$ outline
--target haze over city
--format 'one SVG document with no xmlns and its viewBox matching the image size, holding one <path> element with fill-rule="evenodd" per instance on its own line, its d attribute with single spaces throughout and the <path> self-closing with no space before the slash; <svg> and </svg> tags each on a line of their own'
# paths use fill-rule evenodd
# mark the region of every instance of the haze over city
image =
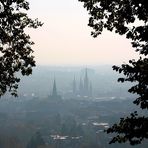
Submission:
<svg viewBox="0 0 148 148">
<path fill-rule="evenodd" d="M 146 140 L 148 137 L 148 119 L 147 115 L 148 103 L 148 69 L 148 60 L 147 58 L 148 40 L 147 36 L 148 32 L 148 10 L 148 6 L 146 0 L 124 0 L 120 1 L 116 0 L 19 0 L 0 0 L 0 101 L 0 148 L 134 148 L 147 148 L 148 144 Z M 96 31 L 93 35 L 98 37 L 93 38 L 90 31 Z M 106 30 L 100 30 L 106 27 L 110 32 Z M 101 32 L 99 36 L 96 35 Z"/>
</svg>

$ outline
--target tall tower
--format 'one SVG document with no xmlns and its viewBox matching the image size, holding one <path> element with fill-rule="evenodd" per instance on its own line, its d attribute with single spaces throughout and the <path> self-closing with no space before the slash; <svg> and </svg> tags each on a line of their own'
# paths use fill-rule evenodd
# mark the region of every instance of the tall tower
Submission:
<svg viewBox="0 0 148 148">
<path fill-rule="evenodd" d="M 76 94 L 77 90 L 76 85 L 75 75 L 73 81 L 73 94 Z"/>
<path fill-rule="evenodd" d="M 85 73 L 83 73 L 84 77 L 82 78 L 81 76 L 80 79 L 79 85 L 76 89 L 76 80 L 74 76 L 73 83 L 73 94 L 76 94 L 81 96 L 82 97 L 92 97 L 92 85 L 88 77 L 88 70 L 86 67 L 83 72 Z"/>
<path fill-rule="evenodd" d="M 56 81 L 54 77 L 53 87 L 51 95 L 48 97 L 51 99 L 56 99 L 54 100 L 61 99 L 61 97 L 62 96 L 58 95 L 57 90 Z"/>
<path fill-rule="evenodd" d="M 53 88 L 51 96 L 57 96 L 57 92 L 56 81 L 54 77 Z"/>
<path fill-rule="evenodd" d="M 85 70 L 84 84 L 84 95 L 89 95 L 89 83 L 87 71 L 87 67 Z"/>
<path fill-rule="evenodd" d="M 83 95 L 84 88 L 82 78 L 80 78 L 79 89 L 79 95 Z"/>
</svg>

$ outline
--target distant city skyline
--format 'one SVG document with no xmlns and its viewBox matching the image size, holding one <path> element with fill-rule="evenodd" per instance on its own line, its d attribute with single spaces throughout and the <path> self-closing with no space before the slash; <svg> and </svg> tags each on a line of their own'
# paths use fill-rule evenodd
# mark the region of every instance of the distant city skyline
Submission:
<svg viewBox="0 0 148 148">
<path fill-rule="evenodd" d="M 78 2 L 78 0 L 65 0 L 61 1 L 57 0 L 51 1 L 51 0 L 37 1 L 29 0 L 30 6 L 29 15 L 33 18 L 38 18 L 44 23 L 43 27 L 36 30 L 28 30 L 29 35 L 30 33 L 31 39 L 36 43 L 33 47 L 35 58 L 38 65 L 89 65 L 112 64 L 120 64 L 124 62 L 128 62 L 129 59 L 138 57 L 131 45 L 129 40 L 125 39 L 125 37 L 110 32 L 104 31 L 103 34 L 94 39 L 90 34 L 92 30 L 87 26 L 89 17 L 86 11 L 83 7 L 82 3 Z"/>
</svg>

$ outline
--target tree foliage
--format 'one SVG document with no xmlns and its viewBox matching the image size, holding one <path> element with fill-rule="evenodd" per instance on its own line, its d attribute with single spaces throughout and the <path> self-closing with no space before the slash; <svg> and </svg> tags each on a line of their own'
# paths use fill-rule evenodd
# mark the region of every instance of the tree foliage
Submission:
<svg viewBox="0 0 148 148">
<path fill-rule="evenodd" d="M 122 64 L 121 67 L 113 66 L 113 70 L 114 70 L 120 73 L 123 73 L 125 77 L 117 79 L 120 82 L 127 82 L 125 81 L 133 82 L 134 85 L 127 91 L 138 96 L 133 102 L 135 104 L 141 108 L 141 109 L 145 109 L 146 113 L 148 108 L 148 57 L 147 59 L 148 51 L 148 5 L 147 0 L 78 0 L 84 2 L 84 6 L 88 11 L 90 16 L 88 25 L 93 28 L 91 35 L 94 37 L 96 37 L 102 33 L 103 29 L 108 29 L 106 30 L 113 31 L 121 35 L 125 35 L 127 39 L 130 39 L 132 45 L 136 52 L 139 52 L 139 60 L 132 59 L 126 64 Z M 107 133 L 116 133 L 116 136 L 109 143 L 119 142 L 120 143 L 129 141 L 131 145 L 140 144 L 144 139 L 148 139 L 148 118 L 146 114 L 142 116 L 135 112 L 125 118 L 121 118 L 119 123 L 114 125 L 107 130 Z"/>
<path fill-rule="evenodd" d="M 25 33 L 25 29 L 28 28 L 37 28 L 38 26 L 42 26 L 42 23 L 37 20 L 38 19 L 33 20 L 29 18 L 26 12 L 29 8 L 29 3 L 25 0 L 0 0 L 0 96 L 1 96 L 7 92 L 5 91 L 10 91 L 12 95 L 16 96 L 17 94 L 18 83 L 20 79 L 17 74 L 17 72 L 21 72 L 22 75 L 30 75 L 32 72 L 32 67 L 35 66 L 34 56 L 32 55 L 33 51 L 31 47 L 34 43 L 30 40 L 30 36 L 29 35 Z"/>
</svg>

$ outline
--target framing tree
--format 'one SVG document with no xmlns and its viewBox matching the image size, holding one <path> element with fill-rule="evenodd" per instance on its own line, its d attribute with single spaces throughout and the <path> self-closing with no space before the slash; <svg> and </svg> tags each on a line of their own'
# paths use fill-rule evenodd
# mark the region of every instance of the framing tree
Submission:
<svg viewBox="0 0 148 148">
<path fill-rule="evenodd" d="M 132 59 L 126 64 L 122 64 L 121 67 L 113 66 L 113 70 L 114 70 L 120 73 L 123 73 L 125 77 L 119 78 L 118 81 L 121 82 L 129 81 L 130 82 L 135 82 L 134 84 L 128 91 L 133 94 L 136 94 L 137 96 L 133 102 L 135 104 L 143 110 L 145 110 L 145 114 L 141 115 L 136 111 L 125 118 L 120 119 L 119 123 L 115 124 L 107 130 L 107 133 L 116 133 L 116 136 L 109 143 L 119 142 L 120 143 L 129 141 L 131 145 L 140 144 L 144 139 L 148 139 L 148 118 L 147 114 L 148 106 L 148 57 L 147 59 L 148 51 L 148 5 L 147 0 L 78 0 L 84 3 L 84 7 L 88 10 L 90 16 L 88 25 L 94 29 L 91 34 L 94 38 L 101 34 L 104 28 L 110 31 L 114 31 L 120 35 L 125 35 L 127 39 L 131 40 L 132 47 L 134 48 L 136 52 L 139 52 L 139 60 Z M 135 23 L 136 21 L 140 21 L 140 26 Z"/>
<path fill-rule="evenodd" d="M 30 36 L 29 35 L 25 33 L 25 29 L 29 27 L 30 28 L 37 28 L 43 24 L 37 20 L 38 19 L 33 20 L 29 18 L 26 12 L 27 11 L 29 10 L 29 3 L 25 0 L 0 0 L 0 96 L 4 95 L 8 90 L 12 95 L 17 96 L 17 93 L 18 83 L 20 80 L 20 78 L 17 73 L 19 72 L 23 75 L 30 75 L 32 72 L 32 67 L 35 66 L 34 56 L 32 55 L 33 51 L 31 47 L 34 43 L 30 40 Z"/>
</svg>

